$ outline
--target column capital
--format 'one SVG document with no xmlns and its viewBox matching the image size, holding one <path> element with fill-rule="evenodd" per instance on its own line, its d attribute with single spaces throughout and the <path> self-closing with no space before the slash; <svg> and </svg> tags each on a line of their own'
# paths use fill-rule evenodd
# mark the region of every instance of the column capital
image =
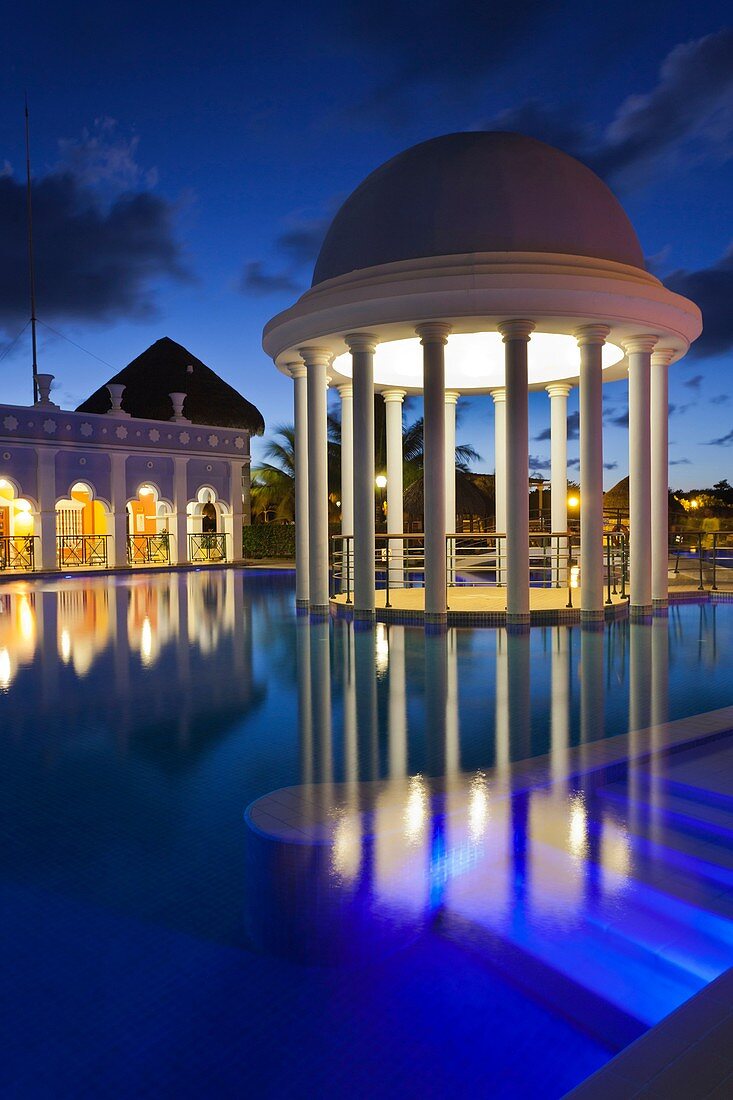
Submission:
<svg viewBox="0 0 733 1100">
<path fill-rule="evenodd" d="M 446 390 L 444 396 L 446 405 L 447 404 L 457 405 L 456 404 L 461 395 L 460 391 Z"/>
<path fill-rule="evenodd" d="M 640 334 L 629 337 L 625 340 L 623 345 L 624 349 L 627 354 L 637 352 L 651 354 L 657 344 L 659 337 L 654 334 Z"/>
<path fill-rule="evenodd" d="M 575 330 L 573 334 L 577 342 L 579 347 L 591 345 L 603 345 L 611 330 L 608 325 L 594 323 L 581 326 Z"/>
<path fill-rule="evenodd" d="M 299 360 L 300 361 L 288 361 L 283 364 L 292 379 L 306 377 L 307 373 L 306 367 L 303 361 Z"/>
<path fill-rule="evenodd" d="M 545 387 L 550 398 L 567 398 L 572 390 L 572 385 L 567 383 L 552 383 Z"/>
<path fill-rule="evenodd" d="M 315 366 L 322 366 L 329 367 L 333 358 L 333 354 L 330 349 L 322 346 L 306 346 L 298 349 L 306 367 Z"/>
<path fill-rule="evenodd" d="M 504 344 L 511 340 L 520 340 L 529 341 L 530 337 L 536 326 L 534 321 L 526 319 L 509 319 L 499 323 L 496 328 L 502 336 Z"/>
<path fill-rule="evenodd" d="M 495 405 L 500 402 L 504 403 L 506 400 L 506 387 L 500 387 L 491 390 L 490 395 L 492 398 Z"/>
<path fill-rule="evenodd" d="M 402 404 L 406 395 L 406 391 L 395 388 L 391 388 L 382 390 L 382 397 L 385 403 L 398 403 Z"/>
<path fill-rule="evenodd" d="M 364 332 L 358 332 L 345 335 L 344 340 L 347 346 L 352 353 L 356 351 L 362 351 L 369 352 L 373 354 L 379 341 L 378 336 L 372 333 Z"/>
<path fill-rule="evenodd" d="M 675 349 L 667 347 L 658 347 L 653 350 L 652 355 L 652 366 L 668 366 L 674 358 L 676 353 Z"/>
<path fill-rule="evenodd" d="M 452 325 L 447 322 L 433 321 L 423 323 L 416 326 L 415 331 L 423 346 L 427 343 L 437 343 L 446 344 L 448 338 L 452 331 Z"/>
<path fill-rule="evenodd" d="M 336 389 L 342 400 L 350 398 L 353 398 L 353 384 L 351 383 L 337 385 Z"/>
</svg>

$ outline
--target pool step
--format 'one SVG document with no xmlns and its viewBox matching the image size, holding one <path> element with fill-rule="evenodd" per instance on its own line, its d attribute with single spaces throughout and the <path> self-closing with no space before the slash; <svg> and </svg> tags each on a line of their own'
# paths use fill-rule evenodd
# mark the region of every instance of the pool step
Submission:
<svg viewBox="0 0 733 1100">
<path fill-rule="evenodd" d="M 705 852 L 708 858 L 714 852 L 719 851 L 715 861 L 733 870 L 733 812 L 665 792 L 660 787 L 658 802 L 653 805 L 649 800 L 649 789 L 645 786 L 644 797 L 629 797 L 628 789 L 622 784 L 612 784 L 595 791 L 594 798 L 618 808 L 622 813 L 627 829 L 632 833 L 644 835 L 653 830 L 657 838 L 666 838 L 664 842 L 681 850 Z"/>
</svg>

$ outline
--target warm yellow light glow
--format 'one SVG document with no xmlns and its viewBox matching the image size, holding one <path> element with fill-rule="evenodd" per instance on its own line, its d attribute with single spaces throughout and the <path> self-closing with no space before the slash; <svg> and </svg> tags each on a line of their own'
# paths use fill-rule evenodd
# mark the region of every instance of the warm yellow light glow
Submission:
<svg viewBox="0 0 733 1100">
<path fill-rule="evenodd" d="M 29 641 L 33 639 L 35 631 L 35 627 L 34 614 L 27 596 L 23 595 L 19 601 L 19 622 L 21 635 L 25 641 Z"/>
<path fill-rule="evenodd" d="M 389 643 L 386 625 L 383 623 L 377 623 L 375 637 L 376 665 L 378 673 L 385 673 L 389 664 Z"/>
<path fill-rule="evenodd" d="M 578 565 L 573 565 L 570 569 L 570 587 L 576 589 L 579 587 L 580 573 L 580 569 Z"/>
<path fill-rule="evenodd" d="M 690 502 L 690 507 L 693 509 L 697 509 L 699 506 L 699 501 L 696 499 L 692 499 Z"/>
<path fill-rule="evenodd" d="M 614 826 L 609 826 L 604 829 L 601 838 L 601 862 L 603 869 L 615 876 L 619 876 L 622 880 L 628 877 L 631 865 L 631 848 L 628 836 L 622 829 Z M 614 883 L 612 879 L 606 883 L 606 888 L 621 887 L 623 882 Z"/>
<path fill-rule="evenodd" d="M 10 685 L 12 681 L 12 670 L 9 652 L 5 647 L 0 648 L 0 690 L 6 690 Z"/>
<path fill-rule="evenodd" d="M 387 479 L 385 475 L 381 474 L 376 477 L 375 481 L 377 488 L 384 489 L 387 485 Z"/>
<path fill-rule="evenodd" d="M 482 771 L 478 771 L 471 782 L 468 811 L 468 827 L 471 840 L 476 843 L 483 837 L 489 821 L 489 797 L 486 776 Z"/>
<path fill-rule="evenodd" d="M 452 334 L 448 339 L 445 354 L 445 384 L 447 389 L 470 390 L 488 389 L 505 385 L 504 350 L 501 334 L 496 332 Z M 534 332 L 530 340 L 528 354 L 529 385 L 537 385 L 579 376 L 579 356 L 576 339 L 569 335 Z M 395 341 L 387 341 L 377 346 L 374 358 L 374 384 L 379 385 L 399 385 L 408 388 L 422 389 L 423 370 L 422 347 L 417 338 Z M 602 348 L 602 362 L 604 370 L 623 360 L 623 349 L 607 342 Z M 352 377 L 351 353 L 344 353 L 333 360 L 333 370 L 346 378 Z"/>
<path fill-rule="evenodd" d="M 582 794 L 576 794 L 570 798 L 570 813 L 568 839 L 570 853 L 579 858 L 587 855 L 588 837 L 587 812 Z"/>
<path fill-rule="evenodd" d="M 71 640 L 69 632 L 67 629 L 63 629 L 61 633 L 60 642 L 60 654 L 64 663 L 68 663 L 71 656 Z"/>
<path fill-rule="evenodd" d="M 577 508 L 579 504 L 579 497 L 576 495 L 570 495 L 567 499 L 567 503 L 568 507 L 573 508 Z"/>
<path fill-rule="evenodd" d="M 11 488 L 10 484 L 6 479 L 0 478 L 0 489 L 6 489 Z"/>
<path fill-rule="evenodd" d="M 139 496 L 150 495 L 154 494 L 154 489 L 148 485 L 142 485 L 139 489 Z"/>
<path fill-rule="evenodd" d="M 410 778 L 404 814 L 404 835 L 410 845 L 416 845 L 423 839 L 428 816 L 428 789 L 424 778 L 419 774 Z"/>
<path fill-rule="evenodd" d="M 358 875 L 361 862 L 361 837 L 360 818 L 358 812 L 340 809 L 335 812 L 336 821 L 333 835 L 331 857 L 331 863 L 333 874 L 345 882 L 352 882 Z"/>
<path fill-rule="evenodd" d="M 153 639 L 152 630 L 149 618 L 146 617 L 143 622 L 141 630 L 141 649 L 140 649 L 142 661 L 144 665 L 149 665 L 151 661 L 153 646 Z"/>
</svg>

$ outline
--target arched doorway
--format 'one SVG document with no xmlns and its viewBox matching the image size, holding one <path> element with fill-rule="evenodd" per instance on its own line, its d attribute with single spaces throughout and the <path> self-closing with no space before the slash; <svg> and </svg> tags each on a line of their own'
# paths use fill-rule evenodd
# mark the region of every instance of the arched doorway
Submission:
<svg viewBox="0 0 733 1100">
<path fill-rule="evenodd" d="M 30 501 L 20 495 L 18 487 L 8 479 L 0 477 L 0 570 L 12 569 L 29 570 L 34 569 L 35 549 L 35 530 L 34 509 Z"/>
<path fill-rule="evenodd" d="M 207 486 L 198 490 L 196 500 L 188 504 L 189 559 L 194 562 L 209 563 L 225 562 L 227 556 L 226 549 L 227 536 L 224 527 L 226 510 L 213 489 Z"/>
<path fill-rule="evenodd" d="M 56 535 L 58 564 L 60 568 L 97 567 L 106 567 L 108 563 L 108 543 L 111 525 L 110 512 L 103 502 L 96 498 L 93 487 L 86 482 L 76 482 L 70 487 L 69 496 L 56 501 Z"/>
<path fill-rule="evenodd" d="M 149 483 L 143 483 L 139 488 L 136 496 L 128 502 L 128 561 L 132 564 L 170 564 L 170 555 L 169 523 L 171 512 L 170 506 L 160 499 L 157 487 Z"/>
</svg>

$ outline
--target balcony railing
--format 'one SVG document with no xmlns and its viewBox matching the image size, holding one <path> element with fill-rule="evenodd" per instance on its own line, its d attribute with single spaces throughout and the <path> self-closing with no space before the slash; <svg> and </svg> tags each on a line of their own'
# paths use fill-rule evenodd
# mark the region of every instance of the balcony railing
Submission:
<svg viewBox="0 0 733 1100">
<path fill-rule="evenodd" d="M 33 571 L 35 567 L 35 544 L 36 536 L 2 536 L 0 540 L 0 570 L 10 570 Z"/>
<path fill-rule="evenodd" d="M 132 565 L 149 564 L 170 564 L 170 539 L 168 531 L 154 534 L 141 534 L 127 535 L 127 555 L 128 563 Z"/>
<path fill-rule="evenodd" d="M 99 567 L 106 567 L 108 563 L 108 552 L 107 548 L 108 536 L 92 534 L 70 535 L 57 535 L 57 559 L 59 568 Z"/>
<path fill-rule="evenodd" d="M 505 533 L 452 533 L 446 536 L 446 567 L 447 587 L 503 587 L 506 583 L 507 562 Z M 567 589 L 567 607 L 573 607 L 573 590 L 580 587 L 580 538 L 575 532 L 531 532 L 529 537 L 530 587 Z M 423 587 L 425 582 L 424 533 L 378 533 L 375 537 L 375 589 L 386 590 L 386 606 L 390 607 L 390 589 Z M 629 561 L 627 534 L 605 533 L 597 551 L 603 556 L 606 603 L 611 604 L 613 595 L 626 599 Z M 352 602 L 354 575 L 354 536 L 331 536 L 331 593 L 345 594 L 347 604 Z"/>
<path fill-rule="evenodd" d="M 189 535 L 189 561 L 196 562 L 218 563 L 226 561 L 226 533 L 201 533 Z"/>
</svg>

